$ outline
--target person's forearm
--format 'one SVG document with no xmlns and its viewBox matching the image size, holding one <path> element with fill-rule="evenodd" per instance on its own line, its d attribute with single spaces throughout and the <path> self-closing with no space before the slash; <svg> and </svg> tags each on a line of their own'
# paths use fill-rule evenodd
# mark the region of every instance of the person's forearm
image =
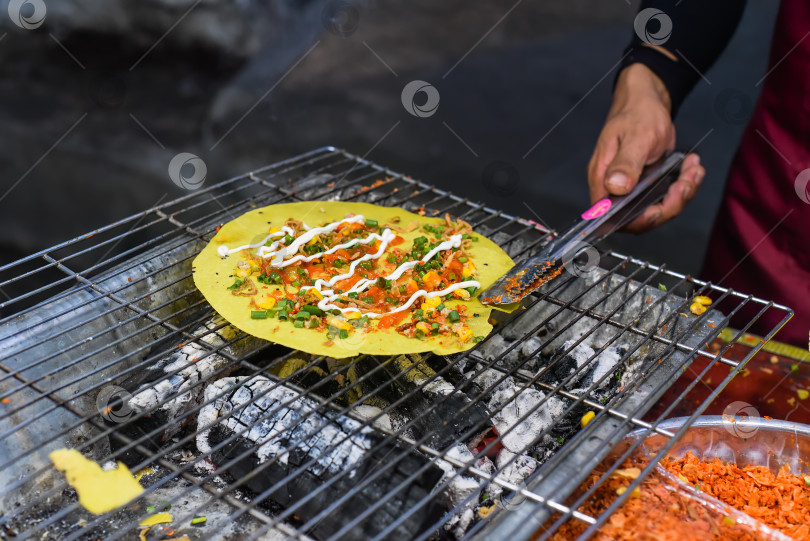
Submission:
<svg viewBox="0 0 810 541">
<path fill-rule="evenodd" d="M 619 79 L 629 66 L 642 64 L 655 74 L 666 88 L 671 112 L 674 117 L 685 98 L 695 85 L 716 60 L 729 42 L 741 18 L 746 0 L 643 0 L 634 25 L 633 39 L 626 49 L 622 64 L 623 69 L 617 80 L 617 91 Z M 671 34 L 660 31 L 667 20 L 671 22 Z"/>
<path fill-rule="evenodd" d="M 621 110 L 629 104 L 647 100 L 653 100 L 661 103 L 670 112 L 672 105 L 668 90 L 661 79 L 651 70 L 643 64 L 638 63 L 629 66 L 622 70 L 618 75 L 614 91 L 614 98 L 611 113 Z"/>
</svg>

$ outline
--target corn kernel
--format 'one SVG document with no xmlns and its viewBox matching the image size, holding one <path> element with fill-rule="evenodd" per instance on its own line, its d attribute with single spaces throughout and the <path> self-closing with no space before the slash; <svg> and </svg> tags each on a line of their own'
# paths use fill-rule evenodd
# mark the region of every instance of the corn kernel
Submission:
<svg viewBox="0 0 810 541">
<path fill-rule="evenodd" d="M 462 275 L 464 278 L 468 278 L 474 275 L 476 271 L 476 268 L 472 261 L 468 261 L 467 263 L 463 264 L 462 271 Z"/>
<path fill-rule="evenodd" d="M 431 270 L 426 273 L 423 277 L 423 283 L 431 289 L 435 289 L 439 284 L 442 280 L 441 276 L 436 273 L 435 271 Z"/>
<path fill-rule="evenodd" d="M 469 300 L 470 298 L 470 292 L 465 289 L 457 289 L 452 292 L 453 296 L 462 300 Z"/>
<path fill-rule="evenodd" d="M 421 331 L 425 333 L 426 334 L 430 334 L 431 330 L 431 328 L 425 321 L 421 321 L 416 324 L 416 329 Z"/>
<path fill-rule="evenodd" d="M 328 317 L 327 321 L 330 326 L 340 329 L 346 330 L 350 330 L 354 328 L 347 320 L 341 317 L 337 316 L 333 316 L 329 318 Z"/>
<path fill-rule="evenodd" d="M 349 311 L 345 313 L 344 312 L 344 316 L 349 319 L 358 319 L 362 317 L 362 314 L 358 311 Z"/>
<path fill-rule="evenodd" d="M 696 315 L 700 315 L 704 313 L 706 310 L 706 306 L 697 302 L 693 302 L 690 306 L 690 312 L 691 312 Z"/>
<path fill-rule="evenodd" d="M 316 289 L 316 288 L 313 287 L 306 290 L 306 294 L 319 300 L 321 300 L 324 298 L 321 292 Z"/>
<path fill-rule="evenodd" d="M 434 310 L 441 302 L 441 298 L 437 296 L 435 297 L 427 298 L 421 305 L 421 309 L 426 312 L 430 310 Z"/>
<path fill-rule="evenodd" d="M 705 306 L 708 306 L 712 304 L 712 299 L 707 296 L 701 296 L 696 296 L 692 301 Z"/>
<path fill-rule="evenodd" d="M 457 335 L 462 342 L 465 342 L 472 338 L 474 332 L 470 328 L 466 326 L 462 326 L 455 331 Z"/>
<path fill-rule="evenodd" d="M 595 415 L 595 411 L 589 411 L 581 417 L 581 427 L 584 428 L 590 421 L 594 419 Z"/>
<path fill-rule="evenodd" d="M 631 493 L 631 497 L 639 497 L 641 494 L 640 488 L 636 486 Z M 617 495 L 621 495 L 625 493 L 627 489 L 627 487 L 619 487 L 616 491 Z"/>
<path fill-rule="evenodd" d="M 274 307 L 276 303 L 276 299 L 268 295 L 262 295 L 259 299 L 255 301 L 257 307 L 263 310 L 268 310 Z"/>
<path fill-rule="evenodd" d="M 247 277 L 251 275 L 251 271 L 249 267 L 247 268 L 237 268 L 234 274 L 236 276 L 242 278 Z"/>
<path fill-rule="evenodd" d="M 277 233 L 281 230 L 280 229 L 275 227 L 271 227 L 269 230 L 270 235 L 271 234 Z"/>
</svg>

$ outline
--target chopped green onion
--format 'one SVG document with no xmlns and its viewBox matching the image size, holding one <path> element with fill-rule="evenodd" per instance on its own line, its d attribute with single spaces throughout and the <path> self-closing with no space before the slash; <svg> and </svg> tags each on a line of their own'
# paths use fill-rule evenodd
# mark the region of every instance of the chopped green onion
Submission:
<svg viewBox="0 0 810 541">
<path fill-rule="evenodd" d="M 284 244 L 290 245 L 294 240 L 294 237 L 288 234 L 287 234 L 284 239 Z"/>
<path fill-rule="evenodd" d="M 363 269 L 366 270 L 373 270 L 374 266 L 373 262 L 369 260 L 365 260 L 365 261 L 360 262 L 358 266 Z"/>
<path fill-rule="evenodd" d="M 374 302 L 374 298 L 370 296 L 363 296 L 361 300 L 365 303 L 370 304 Z"/>
<path fill-rule="evenodd" d="M 293 315 L 294 319 L 309 319 L 310 315 L 312 315 L 307 312 L 302 310 Z"/>
<path fill-rule="evenodd" d="M 431 325 L 431 328 L 435 330 L 439 329 L 439 324 L 437 322 L 433 322 Z"/>
<path fill-rule="evenodd" d="M 474 342 L 479 343 L 477 342 L 481 342 L 484 338 L 484 336 L 475 336 L 474 338 Z"/>
<path fill-rule="evenodd" d="M 242 285 L 243 279 L 239 278 L 236 278 L 234 284 L 233 284 L 226 289 L 233 290 Z"/>
<path fill-rule="evenodd" d="M 204 516 L 200 516 L 202 517 L 196 517 L 192 518 L 191 523 L 193 525 L 201 524 L 206 522 L 207 518 Z"/>
<path fill-rule="evenodd" d="M 389 254 L 387 257 L 387 261 L 390 263 L 395 263 L 396 261 L 396 256 L 393 254 Z"/>
<path fill-rule="evenodd" d="M 658 285 L 658 289 L 664 292 L 667 292 L 667 288 L 665 284 L 659 283 Z"/>
<path fill-rule="evenodd" d="M 424 313 L 425 312 L 421 309 L 416 309 L 418 310 L 414 310 L 413 315 L 417 317 L 421 317 Z"/>
<path fill-rule="evenodd" d="M 295 328 L 304 328 L 304 322 L 302 319 L 298 319 L 293 323 Z"/>
<path fill-rule="evenodd" d="M 298 268 L 297 270 L 297 274 L 300 276 L 305 276 L 307 275 L 307 271 L 306 270 L 302 268 Z"/>
<path fill-rule="evenodd" d="M 402 285 L 401 287 L 400 285 L 398 289 L 400 294 L 405 294 L 407 290 L 406 286 Z"/>
<path fill-rule="evenodd" d="M 365 225 L 368 227 L 378 227 L 378 222 L 377 220 L 367 219 L 365 221 Z"/>
<path fill-rule="evenodd" d="M 460 320 L 460 316 L 458 312 L 456 310 L 452 310 L 447 316 L 449 321 L 453 322 L 457 322 Z"/>
<path fill-rule="evenodd" d="M 441 303 L 436 307 L 436 311 L 439 312 L 440 312 L 445 309 L 445 305 L 442 303 Z"/>
<path fill-rule="evenodd" d="M 356 292 L 351 292 L 347 294 L 347 298 L 348 297 L 355 300 L 359 299 L 359 294 Z"/>
<path fill-rule="evenodd" d="M 413 242 L 415 246 L 419 246 L 421 250 L 421 248 L 428 240 L 425 236 L 422 236 L 415 238 Z"/>
<path fill-rule="evenodd" d="M 389 304 L 393 304 L 397 301 L 395 299 L 389 296 L 386 296 L 385 298 L 385 302 Z"/>
<path fill-rule="evenodd" d="M 340 315 L 342 312 L 338 309 L 333 309 L 328 312 L 333 315 Z"/>
<path fill-rule="evenodd" d="M 466 263 L 468 260 L 468 258 L 464 256 L 460 256 L 462 257 L 458 257 L 457 260 L 461 263 Z"/>
<path fill-rule="evenodd" d="M 337 259 L 333 261 L 333 266 L 337 268 L 342 268 L 345 264 L 345 262 L 344 261 L 340 259 Z"/>
<path fill-rule="evenodd" d="M 420 338 L 424 338 L 425 335 L 423 331 L 419 329 L 416 329 L 415 332 L 415 337 Z"/>
<path fill-rule="evenodd" d="M 273 283 L 277 284 L 281 282 L 281 277 L 276 271 L 272 271 L 268 276 L 268 277 Z"/>
<path fill-rule="evenodd" d="M 254 319 L 266 319 L 267 317 L 267 312 L 263 310 L 258 310 L 260 311 L 251 311 L 251 318 Z"/>
<path fill-rule="evenodd" d="M 471 294 L 469 295 L 474 296 L 477 291 L 477 289 L 475 286 L 471 286 L 465 289 Z"/>
<path fill-rule="evenodd" d="M 323 310 L 316 306 L 308 305 L 302 306 L 302 310 L 307 312 L 310 314 L 318 316 L 323 316 L 326 314 Z"/>
<path fill-rule="evenodd" d="M 340 339 L 347 339 L 348 337 L 348 330 L 344 329 L 339 329 L 338 335 Z"/>
<path fill-rule="evenodd" d="M 286 321 L 288 318 L 288 312 L 284 310 L 283 310 L 279 312 L 278 315 L 279 320 L 284 321 Z"/>
<path fill-rule="evenodd" d="M 335 334 L 331 332 L 327 332 L 326 336 L 328 340 L 332 340 L 335 338 Z"/>
<path fill-rule="evenodd" d="M 468 234 L 463 234 L 462 237 L 462 239 L 470 239 L 471 236 Z"/>
<path fill-rule="evenodd" d="M 302 284 L 300 280 L 296 280 L 291 283 L 291 285 L 295 287 L 300 287 Z"/>
<path fill-rule="evenodd" d="M 479 238 L 477 237 L 471 237 L 471 240 L 474 242 L 478 242 L 479 240 Z"/>
<path fill-rule="evenodd" d="M 155 510 L 155 506 L 153 505 L 149 505 L 151 506 L 147 506 L 146 509 L 148 513 L 153 513 Z"/>
</svg>

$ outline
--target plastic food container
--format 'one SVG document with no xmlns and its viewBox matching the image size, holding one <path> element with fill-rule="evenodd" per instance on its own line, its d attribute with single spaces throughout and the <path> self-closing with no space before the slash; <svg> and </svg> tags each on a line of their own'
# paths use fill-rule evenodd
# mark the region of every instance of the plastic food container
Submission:
<svg viewBox="0 0 810 541">
<path fill-rule="evenodd" d="M 789 466 L 791 475 L 807 475 L 810 471 L 810 426 L 798 423 L 752 417 L 705 416 L 699 417 L 667 454 L 666 458 L 677 460 L 691 451 L 695 456 L 703 460 L 719 459 L 723 463 L 736 463 L 739 467 L 752 466 L 766 466 L 775 474 L 785 465 Z M 718 520 L 734 520 L 739 524 L 747 525 L 764 539 L 787 540 L 791 538 L 744 513 L 697 489 L 658 465 L 657 474 L 674 490 L 688 497 L 697 504 L 711 509 Z M 642 453 L 650 457 L 659 455 L 662 448 L 670 441 L 668 437 L 658 434 L 646 436 L 639 449 Z M 674 418 L 661 423 L 659 428 L 673 432 L 677 431 L 687 418 Z M 627 435 L 630 442 L 644 435 L 642 429 Z"/>
</svg>

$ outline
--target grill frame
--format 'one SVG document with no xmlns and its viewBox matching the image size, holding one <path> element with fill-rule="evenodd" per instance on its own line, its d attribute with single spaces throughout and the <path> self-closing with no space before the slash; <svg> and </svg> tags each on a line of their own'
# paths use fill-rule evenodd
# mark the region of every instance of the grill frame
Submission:
<svg viewBox="0 0 810 541">
<path fill-rule="evenodd" d="M 299 179 L 320 175 L 338 165 L 342 171 L 321 180 L 321 189 L 334 182 L 320 197 L 354 186 L 370 188 L 356 193 L 354 197 L 375 196 L 378 191 L 403 185 L 412 188 L 411 194 L 397 200 L 397 206 L 416 200 L 429 210 L 442 201 L 449 202 L 440 210 L 462 217 L 485 215 L 476 226 L 492 221 L 500 223 L 493 232 L 513 231 L 507 243 L 528 234 L 534 239 L 526 248 L 527 253 L 540 248 L 553 232 L 535 223 L 499 211 L 407 177 L 334 147 L 324 147 L 189 194 L 42 251 L 0 268 L 0 290 L 20 288 L 23 292 L 0 303 L 0 311 L 27 302 L 32 305 L 0 318 L 0 344 L 9 344 L 9 337 L 2 334 L 3 327 L 10 328 L 17 320 L 36 313 L 40 302 L 53 303 L 81 292 L 87 300 L 72 309 L 87 309 L 103 301 L 103 310 L 95 314 L 96 319 L 125 312 L 120 328 L 133 324 L 138 334 L 158 329 L 198 344 L 210 355 L 223 355 L 234 365 L 253 374 L 267 374 L 268 367 L 252 363 L 249 356 L 235 356 L 225 351 L 245 338 L 239 335 L 223 346 L 211 346 L 193 335 L 194 323 L 179 325 L 172 322 L 178 316 L 169 309 L 179 300 L 170 291 L 190 278 L 190 271 L 157 289 L 146 288 L 147 294 L 129 297 L 131 285 L 125 284 L 116 290 L 108 290 L 105 284 L 144 263 L 146 255 L 154 258 L 184 254 L 184 259 L 174 259 L 174 265 L 189 264 L 201 242 L 212 233 L 211 222 L 230 220 L 248 209 L 252 200 L 263 205 L 295 200 L 312 187 L 286 186 L 277 183 L 294 174 Z M 677 433 L 671 433 L 657 427 L 662 418 L 653 423 L 643 421 L 643 404 L 629 413 L 620 408 L 625 402 L 612 400 L 605 405 L 568 393 L 575 406 L 580 403 L 598 411 L 596 419 L 576 438 L 561 449 L 538 469 L 546 473 L 553 466 L 566 473 L 573 465 L 587 465 L 577 476 L 567 472 L 567 482 L 549 483 L 547 479 L 534 479 L 524 486 L 507 483 L 488 473 L 440 453 L 421 442 L 388 432 L 388 438 L 396 439 L 430 456 L 441 458 L 467 474 L 478 478 L 482 484 L 493 482 L 524 496 L 528 502 L 492 521 L 479 521 L 465 535 L 472 537 L 481 532 L 518 539 L 529 539 L 554 511 L 560 513 L 560 521 L 572 516 L 591 525 L 586 535 L 591 533 L 608 518 L 610 511 L 626 499 L 641 479 L 636 480 L 624 496 L 620 497 L 608 511 L 597 517 L 590 517 L 575 511 L 577 504 L 568 506 L 562 502 L 579 484 L 579 477 L 584 477 L 614 447 L 602 445 L 602 450 L 584 453 L 581 443 L 587 434 L 605 431 L 607 441 L 618 443 L 628 431 L 638 428 L 672 437 L 672 446 L 690 423 L 686 423 Z M 47 373 L 34 379 L 24 375 L 40 365 L 28 364 L 15 368 L 7 364 L 18 351 L 13 348 L 22 344 L 29 348 L 46 346 L 49 342 L 79 328 L 62 330 L 54 336 L 43 333 L 45 320 L 22 328 L 29 335 L 10 344 L 11 354 L 0 352 L 0 398 L 15 398 L 0 415 L 0 422 L 27 409 L 28 403 L 18 404 L 14 393 L 33 392 L 30 406 L 42 401 L 52 403 L 48 412 L 63 408 L 78 419 L 77 427 L 88 424 L 98 432 L 86 445 L 101 441 L 104 437 L 127 438 L 58 395 L 66 385 L 55 390 L 41 384 L 40 380 L 55 374 Z M 560 310 L 577 312 L 618 330 L 616 337 L 626 332 L 645 338 L 643 344 L 654 342 L 667 350 L 667 358 L 674 360 L 660 366 L 684 365 L 699 354 L 712 359 L 703 373 L 719 362 L 729 365 L 732 369 L 708 399 L 701 404 L 690 418 L 691 423 L 764 344 L 757 345 L 744 360 L 738 363 L 722 356 L 755 320 L 751 320 L 722 351 L 714 354 L 701 347 L 703 341 L 691 344 L 659 335 L 655 329 L 644 329 L 556 298 L 555 293 L 571 283 L 572 277 L 560 277 L 531 299 L 531 303 L 547 302 L 557 305 Z M 669 280 L 672 295 L 681 290 L 691 295 L 711 291 L 719 295 L 718 303 L 733 302 L 737 309 L 748 302 L 762 307 L 758 318 L 768 310 L 779 310 L 785 313 L 781 323 L 764 338 L 769 339 L 793 316 L 789 308 L 700 281 L 636 259 L 608 251 L 603 257 L 611 261 L 609 276 L 623 277 L 620 267 L 631 266 L 630 276 L 638 276 L 643 287 L 653 287 L 656 280 Z M 233 518 L 248 514 L 262 525 L 251 535 L 255 537 L 271 527 L 294 538 L 307 538 L 295 528 L 267 514 L 253 502 L 247 504 L 231 494 L 232 487 L 225 492 L 198 479 L 166 458 L 168 451 L 154 452 L 132 440 L 122 442 L 132 446 L 169 471 L 171 476 L 180 476 L 234 508 Z M 41 290 L 26 291 L 26 279 L 40 273 L 60 277 Z M 60 368 L 60 372 L 75 367 L 106 349 L 124 343 L 132 337 L 122 336 L 110 344 L 103 345 L 97 353 L 89 352 Z M 675 371 L 663 378 L 658 378 L 652 388 L 642 394 L 646 397 L 660 396 L 674 379 Z M 504 374 L 526 382 L 526 386 L 537 384 L 538 374 L 522 372 L 518 369 Z M 313 393 L 312 387 L 295 389 L 334 411 L 336 404 Z M 88 395 L 113 382 L 118 373 L 101 379 L 83 392 Z M 150 275 L 137 277 L 135 281 L 139 286 L 159 276 L 167 268 L 158 266 Z M 487 365 L 480 357 L 476 358 L 477 347 L 448 363 L 448 369 L 466 357 Z M 186 291 L 190 304 L 181 311 L 204 305 L 203 301 L 194 300 L 195 291 Z M 34 425 L 38 419 L 32 416 L 5 436 Z M 122 357 L 94 369 L 99 374 L 123 361 Z M 133 371 L 155 360 L 153 355 L 125 369 Z M 699 375 L 671 406 L 678 404 L 699 380 Z M 398 191 L 394 191 L 371 201 L 386 203 Z M 709 312 L 695 320 L 695 326 L 711 320 Z M 102 252 L 96 263 L 85 264 L 81 260 L 93 254 L 93 259 Z M 55 520 L 49 517 L 34 528 L 34 533 Z M 540 386 L 541 390 L 565 396 L 565 391 Z M 136 353 L 153 346 L 157 341 L 142 343 Z M 151 295 L 166 300 L 152 307 Z M 101 340 L 110 328 L 94 334 L 93 338 Z M 91 342 L 85 339 L 80 345 L 71 344 L 70 348 L 79 349 Z M 341 414 L 353 416 L 350 408 L 338 408 Z M 11 466 L 7 460 L 0 463 L 0 472 Z M 8 380 L 16 381 L 19 385 L 8 390 Z M 140 238 L 147 238 L 141 246 L 132 243 Z M 53 353 L 53 359 L 66 350 L 60 348 Z M 622 464 L 617 460 L 607 475 Z M 386 180 L 377 186 L 374 181 L 383 176 Z M 51 359 L 46 358 L 36 361 L 43 365 Z M 61 432 L 50 436 L 54 439 L 62 437 Z M 0 517 L 0 526 L 10 519 Z M 295 388 L 290 382 L 283 382 L 286 387 Z M 654 465 L 654 461 L 643 473 L 648 473 Z M 723 329 L 718 323 L 715 336 Z M 489 445 L 494 447 L 502 435 Z M 360 419 L 365 424 L 370 424 L 370 420 Z M 100 518 L 87 527 L 100 523 Z M 689 306 L 685 297 L 682 306 Z M 125 249 L 117 251 L 122 242 Z M 520 345 L 516 340 L 511 349 Z M 214 202 L 214 212 L 208 211 Z M 186 415 L 196 414 L 196 408 Z M 496 367 L 497 359 L 489 367 Z M 23 453 L 15 461 L 25 458 Z"/>
</svg>

